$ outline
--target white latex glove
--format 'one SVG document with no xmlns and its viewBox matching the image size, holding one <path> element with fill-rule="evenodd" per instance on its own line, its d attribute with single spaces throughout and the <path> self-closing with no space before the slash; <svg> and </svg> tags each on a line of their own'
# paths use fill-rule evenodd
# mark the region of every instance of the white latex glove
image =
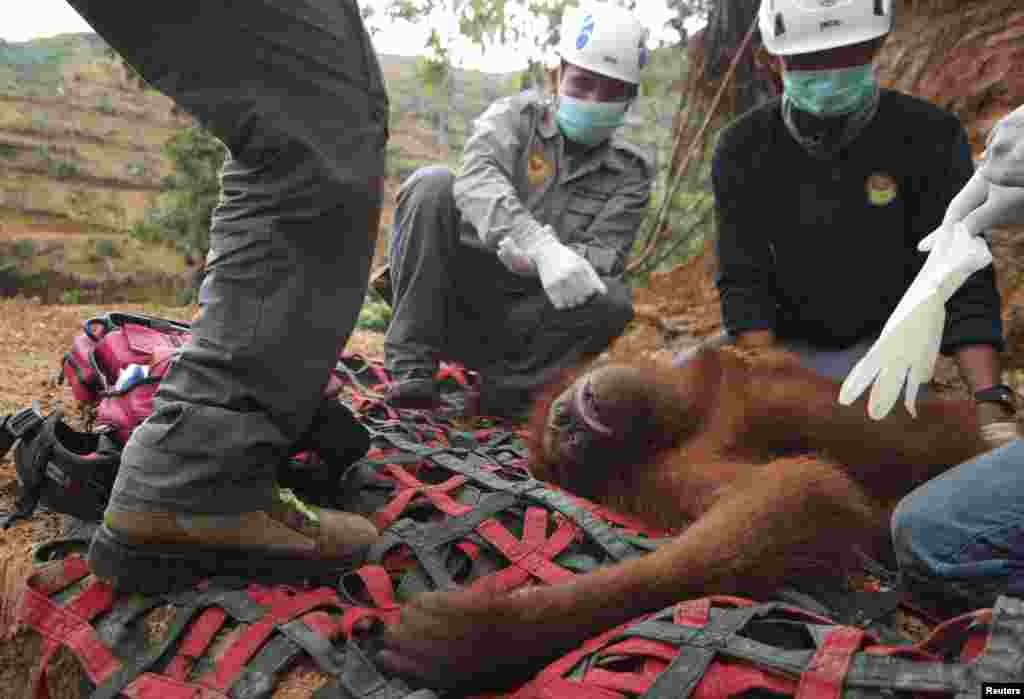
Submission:
<svg viewBox="0 0 1024 699">
<path fill-rule="evenodd" d="M 543 287 L 553 305 L 559 309 L 567 309 L 581 305 L 596 293 L 607 293 L 607 288 L 588 261 L 574 251 L 559 242 L 550 226 L 544 226 L 526 235 L 517 236 L 513 241 L 519 249 L 535 266 Z"/>
<path fill-rule="evenodd" d="M 973 235 L 980 235 L 992 226 L 1024 225 L 1024 106 L 1001 120 L 993 129 L 980 168 L 950 203 L 944 216 L 943 225 L 951 225 L 962 221 Z M 930 251 L 935 232 L 922 240 L 920 249 Z"/>
<path fill-rule="evenodd" d="M 905 404 L 910 413 L 916 417 L 916 399 L 919 386 L 932 378 L 945 323 L 945 303 L 973 273 L 991 263 L 992 257 L 984 240 L 972 234 L 963 223 L 944 225 L 925 239 L 931 241 L 931 251 L 923 267 L 888 320 L 878 340 L 848 375 L 841 388 L 839 402 L 845 405 L 851 404 L 874 382 L 868 405 L 869 416 L 876 420 L 884 418 L 892 408 L 906 383 Z"/>
<path fill-rule="evenodd" d="M 497 256 L 507 269 L 516 274 L 523 276 L 537 276 L 538 272 L 535 264 L 515 242 L 512 238 L 506 237 L 500 241 L 497 252 Z"/>
<path fill-rule="evenodd" d="M 1001 119 L 994 129 L 989 139 L 980 169 L 992 184 L 1009 187 L 1024 187 L 1024 106 Z"/>
</svg>

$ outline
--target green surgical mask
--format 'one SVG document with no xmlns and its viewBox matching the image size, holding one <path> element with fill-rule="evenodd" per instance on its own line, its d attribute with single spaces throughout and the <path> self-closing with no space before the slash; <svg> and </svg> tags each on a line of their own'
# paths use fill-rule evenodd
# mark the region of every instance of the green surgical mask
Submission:
<svg viewBox="0 0 1024 699">
<path fill-rule="evenodd" d="M 830 70 L 785 71 L 783 75 L 784 95 L 797 109 L 818 116 L 838 116 L 855 112 L 866 103 L 877 88 L 872 64 L 862 66 Z"/>
<path fill-rule="evenodd" d="M 556 116 L 557 123 L 565 137 L 575 142 L 589 146 L 596 145 L 610 138 L 613 132 L 624 123 L 629 102 L 598 102 L 583 100 L 561 95 Z"/>
</svg>

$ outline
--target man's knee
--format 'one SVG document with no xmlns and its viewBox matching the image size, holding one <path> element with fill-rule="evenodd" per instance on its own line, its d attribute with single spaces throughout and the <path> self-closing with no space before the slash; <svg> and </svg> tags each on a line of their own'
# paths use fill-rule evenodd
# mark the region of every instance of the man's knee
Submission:
<svg viewBox="0 0 1024 699">
<path fill-rule="evenodd" d="M 631 293 L 628 286 L 616 279 L 603 279 L 608 291 L 604 294 L 598 294 L 589 302 L 594 305 L 593 313 L 595 328 L 610 339 L 620 336 L 634 315 Z"/>
<path fill-rule="evenodd" d="M 891 518 L 891 529 L 893 545 L 900 564 L 920 564 L 921 546 L 927 547 L 927 533 L 942 520 L 941 513 L 932 513 L 929 499 L 915 491 L 900 501 Z"/>
<path fill-rule="evenodd" d="M 413 172 L 401 185 L 398 194 L 399 204 L 413 197 L 420 200 L 451 195 L 455 177 L 454 173 L 448 167 L 437 165 L 431 165 L 422 167 Z"/>
</svg>

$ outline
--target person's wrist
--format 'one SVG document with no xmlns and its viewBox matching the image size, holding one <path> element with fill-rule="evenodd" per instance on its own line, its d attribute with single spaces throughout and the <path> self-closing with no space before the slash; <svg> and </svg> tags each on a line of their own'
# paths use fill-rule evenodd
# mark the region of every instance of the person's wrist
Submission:
<svg viewBox="0 0 1024 699">
<path fill-rule="evenodd" d="M 975 403 L 985 403 L 990 402 L 1004 405 L 1015 409 L 1016 405 L 1016 393 L 1012 388 L 1004 384 L 997 384 L 974 391 L 973 395 L 973 399 Z"/>
</svg>

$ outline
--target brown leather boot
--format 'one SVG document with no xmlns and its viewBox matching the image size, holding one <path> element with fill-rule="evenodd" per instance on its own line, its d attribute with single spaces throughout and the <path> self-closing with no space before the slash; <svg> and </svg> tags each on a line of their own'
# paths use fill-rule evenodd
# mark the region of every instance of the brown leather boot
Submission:
<svg viewBox="0 0 1024 699">
<path fill-rule="evenodd" d="M 89 562 L 94 575 L 111 582 L 120 591 L 157 594 L 188 586 L 203 578 L 217 576 L 229 576 L 265 582 L 306 582 L 333 585 L 339 575 L 361 563 L 369 546 L 378 538 L 377 529 L 370 521 L 359 515 L 307 505 L 288 490 L 278 489 L 274 502 L 268 510 L 229 515 L 198 515 L 160 512 L 140 513 L 108 509 L 90 547 Z"/>
</svg>

